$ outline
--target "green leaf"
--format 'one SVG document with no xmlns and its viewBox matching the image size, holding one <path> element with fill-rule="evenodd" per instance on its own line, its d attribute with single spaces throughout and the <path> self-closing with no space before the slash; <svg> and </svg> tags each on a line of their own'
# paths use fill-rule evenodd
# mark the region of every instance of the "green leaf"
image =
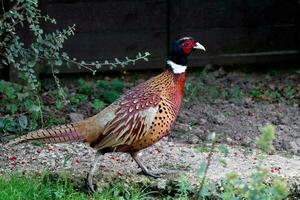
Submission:
<svg viewBox="0 0 300 200">
<path fill-rule="evenodd" d="M 54 63 L 56 66 L 61 66 L 63 62 L 61 61 L 63 60 L 55 60 Z"/>
<path fill-rule="evenodd" d="M 96 63 L 95 67 L 97 68 L 95 69 L 100 69 L 101 68 L 101 64 L 97 63 Z"/>
<path fill-rule="evenodd" d="M 96 99 L 92 102 L 94 103 L 92 104 L 95 109 L 99 110 L 103 108 L 104 108 L 105 104 L 102 100 Z"/>
<path fill-rule="evenodd" d="M 28 66 L 30 67 L 34 67 L 36 63 L 36 61 L 34 60 L 32 60 L 28 62 Z"/>
<path fill-rule="evenodd" d="M 117 79 L 115 79 L 110 82 L 112 89 L 113 89 L 119 92 L 123 92 L 124 85 L 123 82 Z"/>
<path fill-rule="evenodd" d="M 17 99 L 20 101 L 22 101 L 29 96 L 29 93 L 27 92 L 23 92 L 25 93 L 17 93 Z"/>
<path fill-rule="evenodd" d="M 275 138 L 275 127 L 273 125 L 269 124 L 260 129 L 261 135 L 257 141 L 257 145 L 266 153 L 267 153 L 271 150 L 272 146 L 272 143 Z"/>
<path fill-rule="evenodd" d="M 102 89 L 107 90 L 108 89 L 107 82 L 103 80 L 97 80 L 97 82 L 96 82 L 98 87 Z"/>
<path fill-rule="evenodd" d="M 6 65 L 8 65 L 7 61 L 4 59 L 2 59 L 2 63 Z"/>
<path fill-rule="evenodd" d="M 209 134 L 208 137 L 208 141 L 212 142 L 215 141 L 216 137 L 216 136 L 215 132 L 213 132 Z"/>
<path fill-rule="evenodd" d="M 8 99 L 12 100 L 16 98 L 15 92 L 17 92 L 14 90 L 16 89 L 11 86 L 6 86 L 5 90 L 4 88 L 4 93 L 7 97 Z"/>
<path fill-rule="evenodd" d="M 0 118 L 0 130 L 2 130 L 3 129 L 5 125 L 4 122 L 4 118 Z"/>
<path fill-rule="evenodd" d="M 218 150 L 222 153 L 224 157 L 227 157 L 229 153 L 229 150 L 226 145 L 223 144 L 223 145 L 218 146 Z"/>
<path fill-rule="evenodd" d="M 207 163 L 205 162 L 201 162 L 199 166 L 198 173 L 199 176 L 204 176 L 204 174 L 206 170 L 207 166 Z"/>
<path fill-rule="evenodd" d="M 119 94 L 113 91 L 106 91 L 104 94 L 104 99 L 110 103 L 113 103 L 119 96 Z"/>
<path fill-rule="evenodd" d="M 17 107 L 16 104 L 7 104 L 6 107 L 7 111 L 9 111 L 11 113 L 15 113 L 17 111 Z"/>
<path fill-rule="evenodd" d="M 21 115 L 18 119 L 19 124 L 22 129 L 25 129 L 27 127 L 28 123 L 27 117 L 23 115 Z"/>
<path fill-rule="evenodd" d="M 29 111 L 32 112 L 37 112 L 41 111 L 41 107 L 33 104 L 31 106 L 30 104 Z"/>
<path fill-rule="evenodd" d="M 16 132 L 17 131 L 17 127 L 16 129 L 17 125 L 16 122 L 13 120 L 14 119 L 9 117 L 7 118 L 0 119 L 1 123 L 0 124 L 0 130 L 4 131 L 4 132 L 8 131 L 12 132 Z"/>
</svg>

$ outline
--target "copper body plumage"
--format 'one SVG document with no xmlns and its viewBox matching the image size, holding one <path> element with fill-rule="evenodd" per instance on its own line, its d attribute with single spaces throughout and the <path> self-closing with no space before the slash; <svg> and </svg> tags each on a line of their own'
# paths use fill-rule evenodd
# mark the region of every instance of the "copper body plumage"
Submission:
<svg viewBox="0 0 300 200">
<path fill-rule="evenodd" d="M 48 129 L 34 131 L 20 137 L 9 143 L 9 145 L 24 142 L 35 141 L 45 143 L 54 143 L 78 141 L 86 142 L 98 152 L 88 177 L 88 184 L 91 190 L 95 191 L 92 179 L 97 164 L 102 154 L 114 151 L 130 153 L 145 174 L 156 177 L 158 176 L 149 171 L 138 158 L 137 153 L 141 150 L 150 146 L 168 134 L 178 114 L 182 100 L 185 82 L 185 71 L 186 59 L 193 49 L 206 49 L 190 37 L 184 37 L 174 42 L 171 52 L 170 58 L 171 62 L 162 73 L 131 89 L 121 96 L 118 100 L 107 107 L 96 115 L 79 122 L 60 126 Z"/>
</svg>

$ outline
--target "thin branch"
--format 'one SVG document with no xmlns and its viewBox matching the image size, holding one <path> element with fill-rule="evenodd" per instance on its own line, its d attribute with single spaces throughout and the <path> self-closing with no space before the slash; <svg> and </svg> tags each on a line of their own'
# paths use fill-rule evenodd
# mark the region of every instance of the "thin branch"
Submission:
<svg viewBox="0 0 300 200">
<path fill-rule="evenodd" d="M 3 0 L 1 0 L 2 9 L 3 15 L 5 12 L 5 10 Z"/>
<path fill-rule="evenodd" d="M 18 0 L 17 3 L 10 9 L 8 9 L 10 10 L 6 12 L 16 12 L 22 9 L 23 7 L 24 6 L 20 6 L 20 2 Z M 5 21 L 7 17 L 4 15 L 6 13 L 4 12 L 0 19 L 0 24 L 1 24 Z"/>
</svg>

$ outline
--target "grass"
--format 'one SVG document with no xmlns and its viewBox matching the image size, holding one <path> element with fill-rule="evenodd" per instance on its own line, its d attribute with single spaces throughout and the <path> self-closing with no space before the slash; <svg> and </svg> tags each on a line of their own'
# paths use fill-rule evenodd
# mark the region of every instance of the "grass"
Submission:
<svg viewBox="0 0 300 200">
<path fill-rule="evenodd" d="M 27 176 L 16 173 L 9 175 L 7 174 L 0 177 L 0 200 L 13 200 L 20 199 L 25 200 L 58 199 L 56 200 L 67 199 L 72 199 L 76 200 L 91 199 L 111 200 L 128 199 L 136 200 L 151 199 L 150 196 L 151 192 L 146 191 L 147 188 L 140 186 L 135 185 L 131 186 L 126 185 L 119 182 L 112 184 L 109 188 L 105 188 L 94 194 L 90 194 L 86 189 L 78 187 L 68 176 L 61 174 L 59 176 L 55 176 L 48 174 L 44 174 L 40 176 Z"/>
<path fill-rule="evenodd" d="M 96 193 L 92 194 L 88 192 L 87 188 L 83 184 L 83 180 L 80 181 L 81 186 L 76 184 L 71 178 L 64 174 L 54 175 L 45 173 L 41 175 L 23 175 L 19 173 L 14 173 L 12 174 L 5 174 L 0 177 L 0 200 L 15 200 L 19 199 L 26 200 L 39 200 L 43 199 L 64 200 L 70 199 L 75 200 L 83 200 L 87 199 L 91 200 L 95 199 L 108 200 L 136 200 L 159 199 L 189 199 L 191 191 L 191 186 L 187 177 L 181 176 L 174 188 L 169 188 L 170 191 L 166 191 L 160 192 L 151 190 L 150 186 L 146 186 L 141 183 L 140 184 L 134 183 L 129 183 L 124 180 L 115 180 L 98 189 Z"/>
<path fill-rule="evenodd" d="M 79 192 L 74 189 L 74 185 L 65 177 L 61 177 L 56 180 L 51 179 L 50 176 L 44 175 L 40 177 L 36 176 L 31 177 L 29 176 L 24 176 L 20 174 L 16 173 L 11 175 L 5 175 L 0 177 L 0 199 L 6 200 L 25 199 L 23 200 L 30 199 L 86 199 L 87 196 Z"/>
</svg>

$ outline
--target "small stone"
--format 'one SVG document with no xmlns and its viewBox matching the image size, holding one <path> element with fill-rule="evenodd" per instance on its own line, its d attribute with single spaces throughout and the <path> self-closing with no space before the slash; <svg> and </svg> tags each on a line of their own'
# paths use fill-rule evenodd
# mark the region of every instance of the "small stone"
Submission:
<svg viewBox="0 0 300 200">
<path fill-rule="evenodd" d="M 229 145 L 233 145 L 237 143 L 232 139 L 233 138 L 228 137 L 227 136 L 226 141 Z"/>
<path fill-rule="evenodd" d="M 199 143 L 199 137 L 195 135 L 189 135 L 188 137 L 188 141 L 187 139 L 188 143 L 192 144 L 196 144 Z"/>
<path fill-rule="evenodd" d="M 296 141 L 291 141 L 289 142 L 290 144 L 290 149 L 291 153 L 295 154 L 296 155 L 300 155 L 300 145 L 296 143 L 298 142 Z"/>
<path fill-rule="evenodd" d="M 160 178 L 158 179 L 157 180 L 157 185 L 156 185 L 158 189 L 165 189 L 167 185 L 167 180 L 165 179 Z"/>
<path fill-rule="evenodd" d="M 213 121 L 218 124 L 224 124 L 225 120 L 226 122 L 226 117 L 222 114 L 221 113 L 219 114 L 214 116 Z"/>
</svg>

